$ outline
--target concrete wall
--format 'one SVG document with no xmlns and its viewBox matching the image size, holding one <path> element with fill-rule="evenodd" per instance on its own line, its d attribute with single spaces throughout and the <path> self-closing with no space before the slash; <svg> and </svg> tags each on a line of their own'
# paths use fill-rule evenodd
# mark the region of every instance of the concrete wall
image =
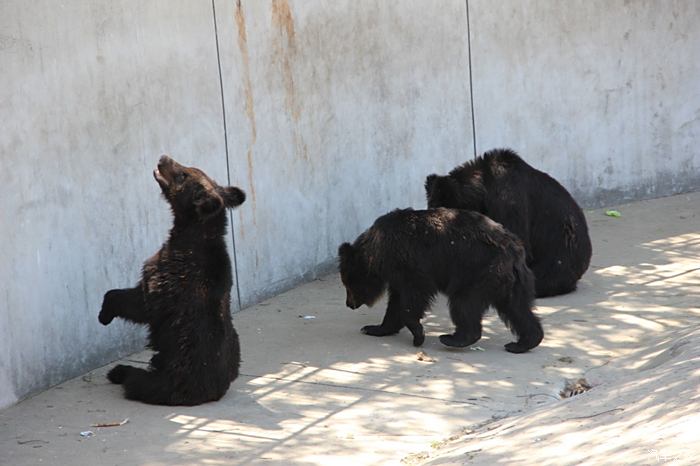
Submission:
<svg viewBox="0 0 700 466">
<path fill-rule="evenodd" d="M 235 248 L 237 279 L 234 308 L 245 306 L 331 267 L 338 243 L 353 238 L 380 214 L 395 207 L 424 206 L 422 182 L 428 172 L 443 172 L 491 146 L 512 146 L 535 165 L 556 175 L 587 206 L 698 189 L 700 157 L 694 148 L 700 129 L 700 27 L 699 2 L 605 1 L 570 2 L 505 0 L 300 1 L 270 0 L 33 1 L 7 0 L 0 2 L 0 178 L 3 188 L 0 216 L 0 407 L 142 346 L 144 332 L 118 322 L 102 328 L 96 318 L 104 290 L 131 285 L 138 279 L 141 262 L 164 240 L 171 219 L 150 173 L 160 153 L 169 153 L 181 162 L 200 166 L 222 183 L 229 181 L 249 192 L 248 202 L 233 214 L 230 246 Z"/>
<path fill-rule="evenodd" d="M 319 264 L 334 264 L 338 245 L 367 228 L 377 216 L 392 208 L 424 205 L 423 179 L 435 167 L 445 169 L 468 158 L 472 153 L 465 4 L 461 1 L 433 2 L 414 0 L 397 3 L 380 0 L 318 2 L 281 0 L 269 2 L 216 2 L 231 168 L 237 182 L 250 194 L 248 206 L 235 212 L 235 229 L 241 297 L 244 305 L 285 287 L 314 271 Z"/>
<path fill-rule="evenodd" d="M 514 147 L 534 165 L 550 173 L 567 186 L 579 201 L 588 206 L 599 206 L 629 200 L 661 196 L 700 189 L 700 2 L 694 0 L 674 1 L 638 0 L 581 0 L 577 1 L 469 0 L 474 104 L 477 148 L 479 152 L 502 145 Z"/>
<path fill-rule="evenodd" d="M 7 0 L 0 2 L 0 150 L 0 184 L 3 188 L 0 216 L 0 284 L 0 406 L 141 347 L 143 333 L 122 323 L 103 328 L 96 319 L 104 292 L 109 288 L 131 286 L 138 280 L 142 261 L 158 248 L 169 229 L 169 212 L 151 175 L 159 154 L 169 152 L 185 162 L 195 162 L 224 180 L 226 171 L 220 90 L 211 4 L 186 0 L 66 2 Z"/>
</svg>

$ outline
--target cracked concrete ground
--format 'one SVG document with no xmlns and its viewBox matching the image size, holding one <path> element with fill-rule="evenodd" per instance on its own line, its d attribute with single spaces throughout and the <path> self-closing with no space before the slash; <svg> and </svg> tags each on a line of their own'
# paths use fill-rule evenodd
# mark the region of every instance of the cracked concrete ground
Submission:
<svg viewBox="0 0 700 466">
<path fill-rule="evenodd" d="M 700 332 L 695 331 L 700 320 L 700 192 L 619 206 L 620 218 L 606 217 L 603 209 L 587 212 L 594 248 L 593 263 L 574 294 L 537 301 L 545 332 L 543 344 L 528 354 L 512 355 L 502 348 L 512 337 L 493 312 L 486 317 L 484 337 L 472 348 L 454 351 L 441 346 L 436 336 L 452 329 L 444 299 L 438 300 L 424 322 L 428 336 L 420 357 L 406 330 L 395 336 L 376 338 L 360 334 L 362 325 L 380 322 L 385 302 L 353 312 L 344 307 L 344 292 L 336 273 L 296 288 L 234 315 L 234 323 L 241 337 L 243 355 L 242 374 L 221 401 L 194 407 L 152 407 L 123 399 L 120 387 L 109 384 L 104 377 L 110 365 L 69 381 L 0 412 L 0 465 L 109 465 L 262 464 L 337 465 L 350 464 L 524 464 L 655 464 L 671 461 L 681 464 L 697 464 L 700 451 L 696 437 L 700 427 Z M 558 396 L 566 381 L 584 377 L 594 386 L 590 391 L 562 401 Z M 90 427 L 94 424 L 127 419 L 129 423 L 114 427 Z M 150 357 L 144 352 L 127 359 L 139 365 Z"/>
</svg>

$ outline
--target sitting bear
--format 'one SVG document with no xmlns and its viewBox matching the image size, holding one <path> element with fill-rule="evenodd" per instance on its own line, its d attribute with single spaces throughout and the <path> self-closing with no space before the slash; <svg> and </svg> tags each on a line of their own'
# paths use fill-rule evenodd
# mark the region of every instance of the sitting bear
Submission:
<svg viewBox="0 0 700 466">
<path fill-rule="evenodd" d="M 220 399 L 238 374 L 240 359 L 239 341 L 230 316 L 231 265 L 224 239 L 228 218 L 225 208 L 232 208 L 244 203 L 245 193 L 237 187 L 221 187 L 199 169 L 183 166 L 163 155 L 153 173 L 174 215 L 174 223 L 168 239 L 159 251 L 144 263 L 141 280 L 135 288 L 110 290 L 105 295 L 98 321 L 107 326 L 116 316 L 137 323 L 147 324 L 149 328 L 149 345 L 155 352 L 148 370 L 120 364 L 109 371 L 107 378 L 115 384 L 123 384 L 127 398 L 152 404 L 175 405 L 195 405 Z"/>
<path fill-rule="evenodd" d="M 359 236 L 353 244 L 345 243 L 339 247 L 340 275 L 346 290 L 346 305 L 353 310 L 364 304 L 372 306 L 388 287 L 388 305 L 382 324 L 362 327 L 362 333 L 379 337 L 394 334 L 405 326 L 412 332 L 414 346 L 420 346 L 424 341 L 424 332 L 420 321 L 438 291 L 447 294 L 451 319 L 456 327 L 454 333 L 440 336 L 440 340 L 445 346 L 458 347 L 470 346 L 481 338 L 482 316 L 491 304 L 519 340 L 505 345 L 507 351 L 520 354 L 538 346 L 544 335 L 539 321 L 532 311 L 534 296 L 534 278 L 526 263 L 525 252 L 520 241 L 500 225 L 479 213 L 463 210 L 439 208 L 426 210 L 396 210 L 378 218 L 370 228 Z"/>
<path fill-rule="evenodd" d="M 497 149 L 455 168 L 446 176 L 428 175 L 425 186 L 429 208 L 442 207 L 474 210 L 488 216 L 515 234 L 523 241 L 527 254 L 527 262 L 535 276 L 535 288 L 537 298 L 569 293 L 576 289 L 576 284 L 589 266 L 592 250 L 585 217 L 580 207 L 564 187 L 547 174 L 531 167 L 514 152 L 507 149 Z"/>
</svg>

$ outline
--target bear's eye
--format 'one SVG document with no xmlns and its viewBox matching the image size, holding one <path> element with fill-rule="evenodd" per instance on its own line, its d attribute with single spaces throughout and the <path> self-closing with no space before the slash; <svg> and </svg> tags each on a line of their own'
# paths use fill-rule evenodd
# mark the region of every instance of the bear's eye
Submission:
<svg viewBox="0 0 700 466">
<path fill-rule="evenodd" d="M 177 183 L 181 183 L 184 182 L 187 177 L 187 174 L 183 172 L 180 173 L 179 173 L 175 176 L 175 180 Z"/>
</svg>

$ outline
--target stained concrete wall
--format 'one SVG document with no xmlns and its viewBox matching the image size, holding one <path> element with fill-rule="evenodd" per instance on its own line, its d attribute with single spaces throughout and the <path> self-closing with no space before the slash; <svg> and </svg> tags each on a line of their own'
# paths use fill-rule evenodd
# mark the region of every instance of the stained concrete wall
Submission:
<svg viewBox="0 0 700 466">
<path fill-rule="evenodd" d="M 422 182 L 428 172 L 442 172 L 493 146 L 514 146 L 533 164 L 556 175 L 586 206 L 699 189 L 697 141 L 700 121 L 699 18 L 698 2 L 606 1 L 561 2 L 505 0 L 400 1 L 178 0 L 64 2 L 7 0 L 0 3 L 0 180 L 3 190 L 0 217 L 0 406 L 142 346 L 143 331 L 118 322 L 103 328 L 95 320 L 104 290 L 134 284 L 142 261 L 162 243 L 171 220 L 150 173 L 160 153 L 168 153 L 184 163 L 198 165 L 222 183 L 229 181 L 249 192 L 248 201 L 232 215 L 231 247 L 237 276 L 235 310 L 332 267 L 338 243 L 352 239 L 378 215 L 395 207 L 424 206 Z"/>
<path fill-rule="evenodd" d="M 216 1 L 231 168 L 240 183 L 250 195 L 247 207 L 236 211 L 235 230 L 241 298 L 244 305 L 300 280 L 324 264 L 333 266 L 338 245 L 367 228 L 377 216 L 392 208 L 424 205 L 423 179 L 430 170 L 447 168 L 468 158 L 472 153 L 465 4 L 460 1 L 439 2 L 405 1 L 398 3 L 379 0 L 319 2 L 265 2 Z"/>
<path fill-rule="evenodd" d="M 220 90 L 211 4 L 186 1 L 37 1 L 7 0 L 0 3 L 0 184 L 3 188 L 0 216 L 0 284 L 0 406 L 111 360 L 143 345 L 142 332 L 120 322 L 104 329 L 96 320 L 103 294 L 109 288 L 131 286 L 138 280 L 142 261 L 159 247 L 169 228 L 169 213 L 151 173 L 159 154 L 169 152 L 188 163 L 195 162 L 225 180 L 226 171 Z"/>
<path fill-rule="evenodd" d="M 134 284 L 142 261 L 160 245 L 168 229 L 169 215 L 150 173 L 160 153 L 168 153 L 185 163 L 201 166 L 221 182 L 230 181 L 248 191 L 249 201 L 233 216 L 237 276 L 243 306 L 331 267 L 338 243 L 353 238 L 379 214 L 397 206 L 422 205 L 422 177 L 433 168 L 445 169 L 467 158 L 472 147 L 465 12 L 462 1 L 428 5 L 418 0 L 395 5 L 379 1 L 346 2 L 124 1 L 25 2 L 14 0 L 0 4 L 0 61 L 0 118 L 10 123 L 0 135 L 4 196 L 0 228 L 7 247 L 0 251 L 0 352 L 0 406 L 142 346 L 143 333 L 121 323 L 104 328 L 95 321 L 104 290 Z M 433 154 L 449 154 L 436 161 Z"/>
<path fill-rule="evenodd" d="M 598 206 L 629 200 L 661 196 L 700 189 L 700 2 L 692 0 L 659 1 L 651 0 L 586 0 L 561 2 L 527 0 L 469 0 L 476 140 L 478 151 L 505 145 L 517 148 L 531 163 L 557 177 L 583 205 Z"/>
</svg>

